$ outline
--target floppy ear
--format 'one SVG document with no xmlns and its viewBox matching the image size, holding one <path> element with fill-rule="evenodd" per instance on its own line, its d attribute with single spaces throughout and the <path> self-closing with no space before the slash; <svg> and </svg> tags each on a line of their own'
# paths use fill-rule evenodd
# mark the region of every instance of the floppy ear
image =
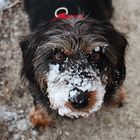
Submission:
<svg viewBox="0 0 140 140">
<path fill-rule="evenodd" d="M 112 68 L 113 79 L 111 84 L 106 87 L 107 94 L 105 94 L 104 100 L 108 102 L 109 101 L 110 101 L 112 95 L 116 93 L 115 91 L 114 93 L 115 89 L 115 88 L 119 88 L 123 83 L 125 79 L 126 75 L 125 57 L 126 52 L 128 44 L 128 43 L 125 36 L 121 33 L 117 31 L 113 28 L 113 26 L 109 28 L 106 32 L 106 38 L 109 43 L 114 51 L 117 59 L 116 65 L 113 67 Z"/>
<path fill-rule="evenodd" d="M 126 52 L 128 44 L 127 40 L 126 40 L 125 36 L 119 33 L 119 35 L 117 39 L 116 37 L 116 42 L 118 42 L 116 45 L 117 48 L 116 49 L 118 50 L 118 54 L 116 55 L 118 55 L 118 59 L 117 64 L 115 70 L 115 80 L 118 81 L 118 86 L 122 84 L 123 84 L 123 82 L 126 76 L 126 71 L 125 60 Z"/>
<path fill-rule="evenodd" d="M 115 60 L 117 60 L 113 68 L 114 69 L 113 76 L 114 74 L 113 78 L 114 76 L 113 80 L 114 82 L 113 84 L 112 82 L 113 86 L 118 87 L 122 84 L 123 84 L 123 82 L 125 78 L 126 74 L 125 57 L 126 52 L 128 44 L 128 43 L 124 34 L 121 33 L 114 28 L 113 25 L 108 24 L 107 23 L 105 27 L 104 25 L 105 31 L 105 32 L 104 36 L 109 44 L 110 44 L 111 50 L 112 48 L 115 53 L 115 55 L 117 59 Z"/>
<path fill-rule="evenodd" d="M 20 42 L 20 46 L 22 53 L 22 59 L 23 63 L 22 61 L 21 77 L 25 77 L 30 81 L 28 82 L 35 83 L 34 76 L 33 66 L 32 62 L 34 54 L 34 50 L 32 49 L 31 49 L 30 45 L 29 41 L 30 42 L 28 37 L 23 38 Z"/>
<path fill-rule="evenodd" d="M 123 84 L 124 78 L 125 80 L 126 73 L 125 58 L 127 48 L 128 44 L 128 43 L 125 36 L 121 33 L 117 31 L 114 29 L 113 29 L 111 34 L 110 36 L 110 40 L 111 38 L 110 43 L 111 43 L 114 50 L 116 54 L 117 58 L 117 63 L 115 67 L 115 71 L 114 76 L 115 83 L 116 85 L 114 86 L 121 86 L 119 85 Z"/>
</svg>

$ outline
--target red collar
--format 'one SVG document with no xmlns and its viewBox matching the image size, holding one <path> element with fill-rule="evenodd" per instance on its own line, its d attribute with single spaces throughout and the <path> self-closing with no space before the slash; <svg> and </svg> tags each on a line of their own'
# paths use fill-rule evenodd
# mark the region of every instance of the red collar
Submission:
<svg viewBox="0 0 140 140">
<path fill-rule="evenodd" d="M 54 19 L 63 19 L 74 18 L 78 18 L 83 19 L 84 18 L 83 15 L 68 15 L 65 13 L 60 13 L 62 14 L 58 14 L 58 16 Z"/>
</svg>

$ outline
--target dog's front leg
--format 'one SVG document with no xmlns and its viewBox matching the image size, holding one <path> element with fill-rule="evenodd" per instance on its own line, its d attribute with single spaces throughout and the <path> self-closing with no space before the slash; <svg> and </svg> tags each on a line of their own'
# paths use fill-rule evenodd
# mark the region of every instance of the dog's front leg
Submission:
<svg viewBox="0 0 140 140">
<path fill-rule="evenodd" d="M 127 97 L 126 90 L 124 86 L 125 85 L 121 85 L 115 92 L 116 93 L 110 92 L 109 92 L 106 94 L 104 100 L 105 98 L 104 102 L 105 100 L 105 105 L 109 106 L 108 105 L 110 106 L 117 107 L 122 107 L 124 103 L 127 103 Z M 112 93 L 114 94 L 111 94 Z"/>
<path fill-rule="evenodd" d="M 49 108 L 48 110 L 49 106 L 47 100 L 48 99 L 44 97 L 42 92 L 40 91 L 38 92 L 34 92 L 33 95 L 34 102 L 34 106 L 29 115 L 31 123 L 32 123 L 35 128 L 41 127 L 45 127 L 50 126 L 53 124 L 53 120 L 49 112 Z"/>
<path fill-rule="evenodd" d="M 127 101 L 127 92 L 125 87 L 123 86 L 125 85 L 121 85 L 118 89 L 117 92 L 113 97 L 111 101 L 111 105 L 114 106 L 122 107 Z"/>
</svg>

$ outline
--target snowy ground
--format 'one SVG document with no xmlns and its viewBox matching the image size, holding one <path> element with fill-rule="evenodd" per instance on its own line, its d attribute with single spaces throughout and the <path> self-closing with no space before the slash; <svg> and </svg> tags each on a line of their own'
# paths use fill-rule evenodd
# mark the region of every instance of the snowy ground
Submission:
<svg viewBox="0 0 140 140">
<path fill-rule="evenodd" d="M 114 0 L 115 12 L 114 18 L 112 20 L 117 29 L 124 32 L 128 37 L 130 47 L 127 54 L 127 76 L 125 84 L 127 88 L 128 95 L 129 101 L 123 108 L 104 108 L 97 114 L 93 116 L 86 119 L 71 120 L 59 117 L 56 121 L 55 127 L 46 129 L 39 132 L 34 131 L 31 129 L 31 125 L 28 119 L 28 114 L 31 108 L 32 104 L 32 99 L 26 87 L 26 84 L 21 83 L 19 75 L 20 68 L 21 62 L 21 53 L 18 47 L 18 41 L 19 37 L 27 33 L 28 31 L 27 17 L 23 11 L 22 4 L 19 0 L 10 0 L 11 4 L 3 11 L 5 5 L 0 7 L 0 139 L 3 140 L 77 140 L 134 140 L 140 140 L 140 94 L 139 96 L 140 88 L 140 66 L 139 62 L 140 58 L 140 46 L 139 48 L 140 40 L 140 0 Z M 5 0 L 0 0 L 0 3 L 4 1 Z"/>
</svg>

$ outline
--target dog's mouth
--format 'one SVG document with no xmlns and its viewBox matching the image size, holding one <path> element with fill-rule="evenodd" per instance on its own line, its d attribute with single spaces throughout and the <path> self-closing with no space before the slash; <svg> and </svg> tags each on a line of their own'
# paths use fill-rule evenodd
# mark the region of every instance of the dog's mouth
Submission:
<svg viewBox="0 0 140 140">
<path fill-rule="evenodd" d="M 59 69 L 59 64 L 53 64 L 51 65 L 50 66 L 50 70 L 47 76 L 48 87 L 47 91 L 48 97 L 50 101 L 50 107 L 55 110 L 58 110 L 58 113 L 62 116 L 67 116 L 73 118 L 77 118 L 81 116 L 86 117 L 93 113 L 93 112 L 98 111 L 101 107 L 103 100 L 105 92 L 105 87 L 102 83 L 100 79 L 95 72 L 91 69 L 85 70 L 89 74 L 86 78 L 83 76 L 79 76 L 79 74 L 74 74 L 67 70 L 64 72 L 60 72 Z"/>
</svg>

